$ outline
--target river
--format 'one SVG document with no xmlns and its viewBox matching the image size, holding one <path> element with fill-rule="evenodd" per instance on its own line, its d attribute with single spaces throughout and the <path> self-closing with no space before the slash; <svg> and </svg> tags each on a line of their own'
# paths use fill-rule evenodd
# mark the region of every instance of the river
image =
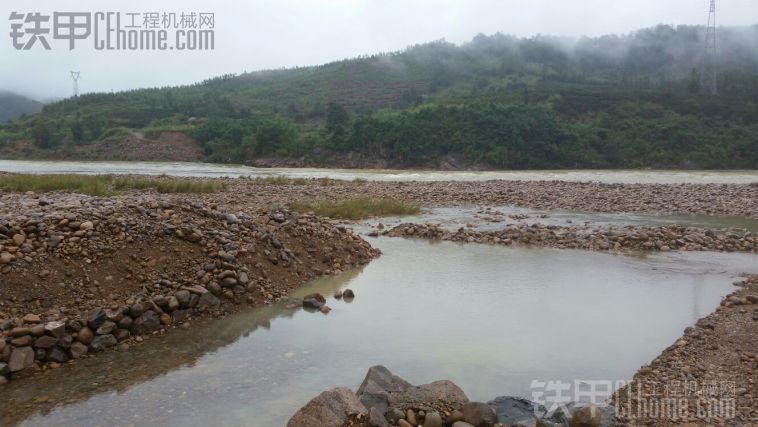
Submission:
<svg viewBox="0 0 758 427">
<path fill-rule="evenodd" d="M 407 170 L 362 170 L 298 168 L 256 168 L 240 166 L 203 163 L 121 162 L 30 161 L 0 160 L 0 171 L 20 173 L 79 174 L 134 174 L 206 177 L 237 177 L 241 176 L 258 177 L 281 176 L 293 178 L 320 178 L 327 177 L 344 180 L 362 179 L 381 181 L 432 181 L 537 180 L 590 181 L 609 183 L 695 183 L 742 184 L 758 182 L 758 170 L 732 171 L 685 171 L 663 170 L 551 170 L 529 171 L 433 171 Z"/>
</svg>

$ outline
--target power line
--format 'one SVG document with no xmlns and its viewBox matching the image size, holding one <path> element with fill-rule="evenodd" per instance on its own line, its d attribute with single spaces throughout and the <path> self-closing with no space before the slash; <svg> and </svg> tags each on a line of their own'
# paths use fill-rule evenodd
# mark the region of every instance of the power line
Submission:
<svg viewBox="0 0 758 427">
<path fill-rule="evenodd" d="M 78 71 L 70 71 L 71 77 L 73 81 L 73 96 L 76 97 L 80 94 L 79 93 L 78 81 L 80 77 L 80 72 Z"/>
<path fill-rule="evenodd" d="M 716 96 L 718 89 L 717 79 L 718 75 L 718 67 L 716 27 L 716 5 L 715 0 L 710 0 L 710 5 L 708 21 L 706 32 L 705 49 L 701 74 L 701 90 Z"/>
</svg>

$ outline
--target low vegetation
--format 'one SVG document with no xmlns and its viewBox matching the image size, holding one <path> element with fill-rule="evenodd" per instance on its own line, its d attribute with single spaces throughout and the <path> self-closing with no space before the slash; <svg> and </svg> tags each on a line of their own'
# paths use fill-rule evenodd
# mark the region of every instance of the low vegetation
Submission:
<svg viewBox="0 0 758 427">
<path fill-rule="evenodd" d="M 353 220 L 379 216 L 410 215 L 417 214 L 420 212 L 419 206 L 398 200 L 385 198 L 378 199 L 364 198 L 356 198 L 347 200 L 335 201 L 323 201 L 315 203 L 305 202 L 296 202 L 289 205 L 291 209 L 302 213 L 309 212 L 313 212 L 318 215 L 332 218 Z"/>
<path fill-rule="evenodd" d="M 49 175 L 21 174 L 0 175 L 0 189 L 20 192 L 31 191 L 36 192 L 67 191 L 96 196 L 103 196 L 112 194 L 117 191 L 134 190 L 154 190 L 160 193 L 205 193 L 218 191 L 225 188 L 224 184 L 216 181 L 170 178 L 116 178 L 104 175 L 65 175 L 61 174 Z"/>
<path fill-rule="evenodd" d="M 109 177 L 103 176 L 73 175 L 44 175 L 24 174 L 0 175 L 0 189 L 11 191 L 23 192 L 30 191 L 36 192 L 67 191 L 80 193 L 95 196 L 101 196 L 109 193 Z"/>
<path fill-rule="evenodd" d="M 152 189 L 160 193 L 209 193 L 218 191 L 225 188 L 224 184 L 215 181 L 167 178 L 131 178 L 119 178 L 114 181 L 113 187 L 117 190 L 127 190 L 132 189 L 141 190 Z"/>
</svg>

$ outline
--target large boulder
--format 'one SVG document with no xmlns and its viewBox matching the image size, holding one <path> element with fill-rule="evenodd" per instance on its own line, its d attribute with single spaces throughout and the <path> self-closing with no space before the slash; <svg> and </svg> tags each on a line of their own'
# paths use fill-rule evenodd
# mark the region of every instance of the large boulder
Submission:
<svg viewBox="0 0 758 427">
<path fill-rule="evenodd" d="M 497 416 L 497 421 L 502 424 L 511 425 L 517 424 L 528 425 L 535 422 L 540 418 L 544 417 L 546 410 L 543 406 L 529 400 L 516 397 L 500 396 L 487 403 L 495 409 Z"/>
<path fill-rule="evenodd" d="M 454 407 L 459 407 L 470 401 L 463 391 L 457 385 L 450 381 L 443 380 L 422 385 L 415 387 L 411 387 L 404 391 L 389 393 L 389 405 L 393 407 L 402 408 L 414 407 L 423 404 L 431 403 L 435 406 Z"/>
<path fill-rule="evenodd" d="M 465 421 L 476 427 L 491 427 L 498 422 L 497 416 L 495 410 L 490 406 L 481 402 L 469 402 L 460 407 L 459 410 L 463 415 Z"/>
<path fill-rule="evenodd" d="M 413 386 L 410 383 L 399 377 L 394 375 L 384 366 L 379 365 L 369 368 L 365 378 L 356 393 L 361 402 L 367 409 L 376 408 L 382 413 L 386 412 L 388 405 L 388 394 L 392 392 L 402 392 Z"/>
<path fill-rule="evenodd" d="M 352 391 L 346 388 L 337 388 L 324 392 L 309 402 L 296 413 L 292 417 L 287 423 L 287 427 L 340 427 L 347 420 L 349 415 L 354 414 L 364 414 L 368 411 Z"/>
</svg>

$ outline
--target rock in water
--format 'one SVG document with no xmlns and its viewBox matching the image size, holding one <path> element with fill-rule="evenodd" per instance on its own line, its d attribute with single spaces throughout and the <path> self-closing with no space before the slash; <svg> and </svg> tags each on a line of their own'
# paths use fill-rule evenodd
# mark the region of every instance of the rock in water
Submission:
<svg viewBox="0 0 758 427">
<path fill-rule="evenodd" d="M 477 427 L 491 427 L 498 422 L 495 410 L 487 404 L 480 402 L 469 402 L 460 407 L 459 409 L 463 415 L 465 421 Z"/>
<path fill-rule="evenodd" d="M 340 427 L 348 418 L 349 414 L 366 414 L 366 409 L 361 403 L 352 391 L 346 388 L 336 388 L 324 392 L 309 402 L 296 413 L 287 423 L 287 427 Z"/>
</svg>

